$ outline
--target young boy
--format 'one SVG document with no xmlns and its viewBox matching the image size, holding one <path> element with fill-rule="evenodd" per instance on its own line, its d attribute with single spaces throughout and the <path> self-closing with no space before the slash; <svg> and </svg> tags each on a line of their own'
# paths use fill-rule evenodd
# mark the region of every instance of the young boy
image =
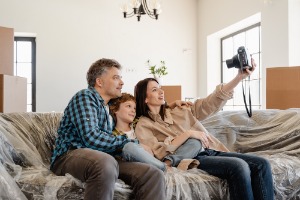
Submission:
<svg viewBox="0 0 300 200">
<path fill-rule="evenodd" d="M 147 146 L 130 142 L 125 145 L 122 150 L 122 156 L 126 161 L 137 162 L 141 162 L 153 165 L 165 172 L 169 167 L 177 167 L 180 162 L 184 159 L 191 159 L 195 157 L 198 153 L 202 146 L 201 141 L 193 139 L 188 139 L 181 147 L 177 149 L 175 154 L 173 154 L 164 159 L 163 162 L 155 158 L 151 149 Z M 131 95 L 127 93 L 122 93 L 122 96 L 111 101 L 110 108 L 111 115 L 113 118 L 116 124 L 113 134 L 118 135 L 122 135 L 126 134 L 128 138 L 132 139 L 136 139 L 134 127 L 138 120 L 135 119 L 136 113 L 136 103 L 135 98 Z"/>
</svg>

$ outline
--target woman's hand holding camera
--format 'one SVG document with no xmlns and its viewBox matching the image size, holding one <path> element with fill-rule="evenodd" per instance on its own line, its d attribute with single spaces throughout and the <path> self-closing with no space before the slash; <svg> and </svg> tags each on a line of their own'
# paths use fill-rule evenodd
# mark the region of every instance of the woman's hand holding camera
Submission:
<svg viewBox="0 0 300 200">
<path fill-rule="evenodd" d="M 256 67 L 256 64 L 254 59 L 252 58 L 251 57 L 251 62 L 252 68 L 250 65 L 248 68 L 244 68 L 244 70 L 240 69 L 239 70 L 239 76 L 242 78 L 240 79 L 244 79 L 252 74 Z"/>
</svg>

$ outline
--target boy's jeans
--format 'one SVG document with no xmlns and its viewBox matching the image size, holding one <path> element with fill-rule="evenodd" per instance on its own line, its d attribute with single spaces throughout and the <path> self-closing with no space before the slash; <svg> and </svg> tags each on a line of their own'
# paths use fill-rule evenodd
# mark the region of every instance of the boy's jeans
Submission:
<svg viewBox="0 0 300 200">
<path fill-rule="evenodd" d="M 134 143 L 128 143 L 124 146 L 122 155 L 123 157 L 126 161 L 137 162 L 141 162 L 150 164 L 164 171 L 166 170 L 166 165 L 162 162 L 150 154 L 139 145 Z M 172 166 L 175 167 L 179 164 L 182 159 L 191 159 L 197 156 L 200 151 L 202 147 L 202 145 L 200 141 L 195 139 L 189 139 L 177 149 L 174 154 L 170 154 L 164 158 L 169 160 L 172 162 Z"/>
<path fill-rule="evenodd" d="M 186 159 L 192 159 L 196 157 L 201 150 L 202 148 L 202 144 L 200 140 L 190 138 L 184 143 L 172 154 L 167 155 L 164 159 L 166 159 L 171 160 L 172 164 L 173 167 L 177 167 L 181 160 Z"/>
<path fill-rule="evenodd" d="M 167 170 L 166 169 L 166 165 L 162 162 L 146 151 L 141 145 L 131 142 L 129 142 L 124 145 L 122 152 L 122 156 L 126 161 L 133 162 L 140 162 L 149 164 L 154 166 L 158 168 L 163 171 Z"/>
</svg>

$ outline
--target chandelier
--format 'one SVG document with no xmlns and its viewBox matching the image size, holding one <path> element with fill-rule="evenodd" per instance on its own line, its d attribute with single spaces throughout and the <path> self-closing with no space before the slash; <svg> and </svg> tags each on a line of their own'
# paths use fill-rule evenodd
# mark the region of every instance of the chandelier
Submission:
<svg viewBox="0 0 300 200">
<path fill-rule="evenodd" d="M 133 16 L 137 16 L 137 20 L 140 21 L 141 17 L 141 16 L 146 14 L 150 17 L 157 20 L 158 18 L 158 16 L 161 12 L 160 6 L 161 8 L 160 0 L 148 0 L 148 2 L 147 4 L 147 0 L 131 0 L 131 1 L 128 6 L 128 4 L 124 4 L 121 8 L 124 18 L 128 18 Z M 132 9 L 130 13 L 128 13 L 129 9 L 130 6 Z"/>
</svg>

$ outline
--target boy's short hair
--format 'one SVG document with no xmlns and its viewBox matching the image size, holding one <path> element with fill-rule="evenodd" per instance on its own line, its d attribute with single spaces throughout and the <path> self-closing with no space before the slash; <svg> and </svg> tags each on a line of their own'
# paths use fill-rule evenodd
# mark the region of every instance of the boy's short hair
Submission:
<svg viewBox="0 0 300 200">
<path fill-rule="evenodd" d="M 132 101 L 136 103 L 135 97 L 132 95 L 128 93 L 122 93 L 121 97 L 116 98 L 111 100 L 110 103 L 110 107 L 109 105 L 111 115 L 113 118 L 116 124 L 117 122 L 117 121 L 115 113 L 119 110 L 121 102 L 122 103 L 124 103 L 128 101 Z"/>
</svg>

